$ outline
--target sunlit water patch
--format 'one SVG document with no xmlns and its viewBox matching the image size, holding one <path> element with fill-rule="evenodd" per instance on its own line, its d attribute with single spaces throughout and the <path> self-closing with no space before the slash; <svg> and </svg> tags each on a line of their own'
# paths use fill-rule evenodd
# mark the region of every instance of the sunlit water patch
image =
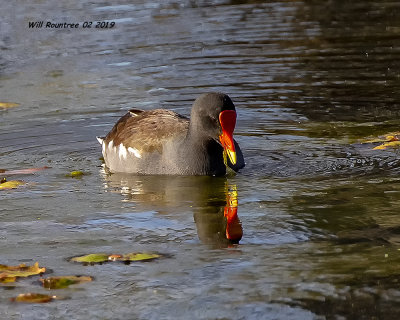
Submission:
<svg viewBox="0 0 400 320">
<path fill-rule="evenodd" d="M 0 314 L 6 319 L 103 319 L 187 319 L 229 318 L 234 319 L 290 319 L 369 318 L 398 319 L 400 294 L 398 289 L 399 235 L 398 149 L 373 150 L 379 143 L 364 142 L 399 130 L 399 5 L 393 2 L 356 1 L 351 3 L 296 1 L 208 1 L 111 3 L 51 4 L 37 2 L 18 6 L 5 1 L 0 6 L 2 11 L 12 13 L 1 20 L 0 51 L 0 102 L 16 104 L 8 108 L 0 107 L 0 170 L 0 177 L 27 182 L 16 189 L 0 190 L 0 245 L 3 263 L 10 265 L 39 262 L 57 275 L 69 273 L 93 276 L 95 280 L 76 289 L 61 289 L 68 298 L 43 305 L 18 305 L 8 300 L 23 292 L 45 291 L 34 281 L 20 281 L 4 292 L 0 305 Z M 239 175 L 222 178 L 184 177 L 150 177 L 108 174 L 101 161 L 101 149 L 95 137 L 104 135 L 129 108 L 168 108 L 188 116 L 192 102 L 199 94 L 213 89 L 230 95 L 237 107 L 238 119 L 235 136 L 245 154 L 246 166 Z M 95 252 L 136 252 L 148 251 L 164 253 L 169 257 L 142 264 L 111 264 L 84 266 L 69 262 L 68 257 Z M 27 21 L 42 20 L 45 12 L 46 19 L 83 22 L 89 19 L 116 22 L 115 28 L 107 30 L 29 30 Z M 231 190 L 236 191 L 238 219 L 242 234 L 239 244 L 228 241 L 225 211 Z M 5 174 L 4 170 L 47 168 L 29 173 Z M 71 177 L 73 171 L 83 171 L 83 176 Z"/>
</svg>

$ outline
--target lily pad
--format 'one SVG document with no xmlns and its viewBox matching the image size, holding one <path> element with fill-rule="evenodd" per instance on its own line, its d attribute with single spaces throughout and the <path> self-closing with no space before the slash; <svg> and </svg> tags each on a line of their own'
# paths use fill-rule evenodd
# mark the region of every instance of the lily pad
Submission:
<svg viewBox="0 0 400 320">
<path fill-rule="evenodd" d="M 21 104 L 10 102 L 0 102 L 0 108 L 2 108 L 6 109 L 19 106 Z"/>
<path fill-rule="evenodd" d="M 109 261 L 109 254 L 99 253 L 95 254 L 90 254 L 82 256 L 74 257 L 70 259 L 70 261 L 75 262 L 77 262 L 87 264 L 95 264 L 107 262 Z"/>
<path fill-rule="evenodd" d="M 0 265 L 0 277 L 27 277 L 40 274 L 45 272 L 47 268 L 41 268 L 40 269 L 38 261 L 32 266 L 27 266 L 24 264 L 22 264 L 18 266 L 14 266 Z"/>
<path fill-rule="evenodd" d="M 0 190 L 3 189 L 13 189 L 17 188 L 22 185 L 26 184 L 27 183 L 21 180 L 15 180 L 7 181 L 4 177 L 0 182 Z"/>
<path fill-rule="evenodd" d="M 148 261 L 156 259 L 161 257 L 161 254 L 149 253 L 139 253 L 117 254 L 108 254 L 101 253 L 97 254 L 90 254 L 71 258 L 70 261 L 75 262 L 86 264 L 99 264 L 107 262 L 111 262 L 116 261 L 130 263 L 128 262 Z"/>
<path fill-rule="evenodd" d="M 49 289 L 60 289 L 65 288 L 71 285 L 86 282 L 92 281 L 93 279 L 92 277 L 88 276 L 61 276 L 59 277 L 53 277 L 43 278 L 39 280 L 42 282 L 44 288 Z"/>
<path fill-rule="evenodd" d="M 15 302 L 30 303 L 46 303 L 51 301 L 57 297 L 55 296 L 37 293 L 26 293 L 24 294 L 20 294 L 16 297 L 15 298 L 11 298 L 11 301 Z"/>
</svg>

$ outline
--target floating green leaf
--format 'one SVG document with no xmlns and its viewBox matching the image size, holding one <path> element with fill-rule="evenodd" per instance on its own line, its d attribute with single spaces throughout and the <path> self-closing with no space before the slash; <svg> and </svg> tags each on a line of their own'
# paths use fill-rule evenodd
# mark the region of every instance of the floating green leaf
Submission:
<svg viewBox="0 0 400 320">
<path fill-rule="evenodd" d="M 47 289 L 60 289 L 65 288 L 71 285 L 80 283 L 84 282 L 88 282 L 93 280 L 93 278 L 89 276 L 62 276 L 58 277 L 53 277 L 43 278 L 39 280 L 43 283 L 43 287 Z"/>
<path fill-rule="evenodd" d="M 158 254 L 146 253 L 127 253 L 129 254 L 124 254 L 122 257 L 122 261 L 126 261 L 124 262 L 131 261 L 148 261 L 156 259 L 162 257 Z"/>
<path fill-rule="evenodd" d="M 23 294 L 19 294 L 17 297 L 11 299 L 11 301 L 15 302 L 32 303 L 46 303 L 51 301 L 56 298 L 56 296 L 46 295 L 47 294 L 33 293 L 27 293 Z"/>
<path fill-rule="evenodd" d="M 82 263 L 87 264 L 92 264 L 103 263 L 109 261 L 109 254 L 99 253 L 95 254 L 90 254 L 82 256 L 74 257 L 70 259 L 70 261 Z"/>
<path fill-rule="evenodd" d="M 70 173 L 66 175 L 66 177 L 79 178 L 83 176 L 84 174 L 85 176 L 85 173 L 81 171 L 71 171 Z"/>
<path fill-rule="evenodd" d="M 22 264 L 18 266 L 14 266 L 0 265 L 0 278 L 3 277 L 28 277 L 33 275 L 37 275 L 45 272 L 47 268 L 40 268 L 38 262 L 37 262 L 32 266 L 27 266 L 24 264 Z"/>
<path fill-rule="evenodd" d="M 117 254 L 107 254 L 102 253 L 98 254 L 90 254 L 82 256 L 76 257 L 71 258 L 70 261 L 75 262 L 79 262 L 85 264 L 94 264 L 117 261 L 124 262 L 130 263 L 128 262 L 148 261 L 156 259 L 161 257 L 161 255 L 153 253 L 139 253 Z"/>
</svg>

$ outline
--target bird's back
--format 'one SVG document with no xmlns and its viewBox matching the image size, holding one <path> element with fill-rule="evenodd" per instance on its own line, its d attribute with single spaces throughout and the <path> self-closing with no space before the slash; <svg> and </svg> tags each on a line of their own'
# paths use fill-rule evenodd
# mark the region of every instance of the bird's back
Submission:
<svg viewBox="0 0 400 320">
<path fill-rule="evenodd" d="M 114 172 L 128 172 L 146 174 L 163 174 L 167 168 L 160 167 L 160 163 L 166 163 L 164 151 L 166 144 L 172 144 L 181 140 L 186 136 L 189 124 L 189 119 L 167 109 L 155 109 L 150 111 L 136 110 L 131 110 L 118 121 L 104 139 L 99 140 L 102 145 L 104 159 L 107 167 Z"/>
</svg>

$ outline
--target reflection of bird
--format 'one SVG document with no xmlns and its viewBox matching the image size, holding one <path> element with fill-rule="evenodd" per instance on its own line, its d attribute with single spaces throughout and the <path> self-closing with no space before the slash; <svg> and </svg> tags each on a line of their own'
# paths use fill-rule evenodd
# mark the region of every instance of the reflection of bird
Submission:
<svg viewBox="0 0 400 320">
<path fill-rule="evenodd" d="M 197 98 L 193 105 L 190 120 L 174 112 L 163 109 L 157 109 L 149 111 L 132 110 L 119 120 L 105 138 L 97 138 L 102 145 L 103 156 L 107 167 L 113 172 L 126 172 L 144 174 L 214 175 L 224 175 L 226 171 L 226 165 L 237 171 L 244 166 L 244 160 L 240 149 L 233 137 L 233 133 L 236 122 L 236 113 L 234 104 L 227 95 L 220 93 L 207 93 Z"/>
<path fill-rule="evenodd" d="M 236 185 L 228 183 L 226 177 L 194 176 L 178 176 L 134 175 L 121 173 L 109 174 L 103 174 L 105 190 L 123 194 L 123 202 L 131 202 L 135 212 L 158 212 L 158 217 L 178 221 L 184 221 L 184 232 L 192 232 L 191 228 L 187 228 L 186 219 L 188 211 L 193 212 L 198 236 L 201 242 L 219 247 L 224 247 L 233 243 L 238 243 L 244 233 L 238 215 L 238 194 Z"/>
<path fill-rule="evenodd" d="M 199 238 L 204 243 L 216 245 L 227 245 L 239 243 L 243 235 L 243 231 L 241 223 L 238 216 L 238 210 L 237 189 L 236 185 L 229 185 L 225 183 L 224 191 L 227 202 L 221 201 L 216 202 L 217 198 L 210 197 L 205 206 L 195 209 L 194 216 Z"/>
</svg>

